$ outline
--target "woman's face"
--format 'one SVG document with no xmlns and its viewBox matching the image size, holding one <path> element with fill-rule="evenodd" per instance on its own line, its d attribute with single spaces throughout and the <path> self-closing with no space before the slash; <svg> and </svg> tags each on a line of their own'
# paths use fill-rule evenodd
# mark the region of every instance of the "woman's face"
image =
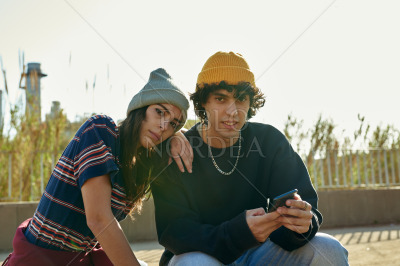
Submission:
<svg viewBox="0 0 400 266">
<path fill-rule="evenodd" d="M 182 114 L 179 108 L 173 105 L 165 103 L 161 103 L 159 104 L 155 104 L 148 107 L 146 112 L 146 116 L 142 123 L 140 131 L 140 137 L 139 141 L 141 147 L 150 148 L 160 143 L 168 138 L 173 135 L 182 122 Z"/>
</svg>

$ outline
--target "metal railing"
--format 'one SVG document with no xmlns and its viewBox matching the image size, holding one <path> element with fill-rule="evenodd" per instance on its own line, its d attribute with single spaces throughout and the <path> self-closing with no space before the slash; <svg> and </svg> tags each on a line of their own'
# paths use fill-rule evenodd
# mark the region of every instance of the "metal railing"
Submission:
<svg viewBox="0 0 400 266">
<path fill-rule="evenodd" d="M 310 174 L 311 179 L 316 189 L 371 188 L 400 186 L 400 150 L 380 149 L 371 149 L 367 150 L 327 150 L 317 154 L 312 152 L 302 156 Z M 34 151 L 28 161 L 21 162 L 21 158 L 17 158 L 17 154 L 9 151 L 0 151 L 0 201 L 16 201 L 27 200 L 31 201 L 40 199 L 55 164 L 61 153 L 54 153 L 46 151 Z"/>
<path fill-rule="evenodd" d="M 55 159 L 59 157 L 60 153 L 54 153 L 47 151 L 38 151 L 32 152 L 28 158 L 18 158 L 19 154 L 12 151 L 0 151 L 0 201 L 20 201 L 25 200 L 32 201 L 40 199 L 49 178 L 56 162 Z"/>
<path fill-rule="evenodd" d="M 311 152 L 308 156 L 303 154 L 303 159 L 307 166 L 313 183 L 316 189 L 347 188 L 363 188 L 386 187 L 400 186 L 400 150 L 396 149 L 370 149 L 368 150 L 326 150 L 322 155 Z"/>
</svg>

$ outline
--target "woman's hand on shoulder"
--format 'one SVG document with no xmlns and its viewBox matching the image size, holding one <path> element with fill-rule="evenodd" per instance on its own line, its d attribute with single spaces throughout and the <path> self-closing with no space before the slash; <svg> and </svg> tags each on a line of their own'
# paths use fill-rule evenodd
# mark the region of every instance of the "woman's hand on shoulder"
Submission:
<svg viewBox="0 0 400 266">
<path fill-rule="evenodd" d="M 176 132 L 171 138 L 170 145 L 170 153 L 169 164 L 172 163 L 172 159 L 175 160 L 175 161 L 179 168 L 181 172 L 182 172 L 186 171 L 183 169 L 187 169 L 189 173 L 192 173 L 193 151 L 193 150 L 189 142 L 181 130 L 181 131 Z"/>
</svg>

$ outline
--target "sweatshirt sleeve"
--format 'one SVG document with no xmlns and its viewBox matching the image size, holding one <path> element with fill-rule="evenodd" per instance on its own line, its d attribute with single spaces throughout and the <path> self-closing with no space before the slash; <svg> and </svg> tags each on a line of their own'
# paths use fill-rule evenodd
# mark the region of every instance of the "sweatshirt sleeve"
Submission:
<svg viewBox="0 0 400 266">
<path fill-rule="evenodd" d="M 158 182 L 152 185 L 152 192 L 154 197 L 157 229 L 158 239 L 161 245 L 176 255 L 189 252 L 196 251 L 202 252 L 214 257 L 225 264 L 231 263 L 239 257 L 247 250 L 260 244 L 254 237 L 247 224 L 245 211 L 241 213 L 232 219 L 224 222 L 218 225 L 205 224 L 201 222 L 195 210 L 187 196 L 184 189 L 181 189 L 180 179 L 175 176 L 174 181 L 162 182 Z"/>
<path fill-rule="evenodd" d="M 297 188 L 298 189 L 298 193 L 303 200 L 311 204 L 313 216 L 309 231 L 303 234 L 299 234 L 282 226 L 271 234 L 270 237 L 271 241 L 280 246 L 284 249 L 290 251 L 301 247 L 310 241 L 316 234 L 322 222 L 322 214 L 317 210 L 318 198 L 317 194 L 312 185 L 307 169 L 299 155 L 294 151 L 286 139 L 283 139 L 274 153 L 270 176 L 269 193 L 272 198 L 287 191 Z"/>
</svg>

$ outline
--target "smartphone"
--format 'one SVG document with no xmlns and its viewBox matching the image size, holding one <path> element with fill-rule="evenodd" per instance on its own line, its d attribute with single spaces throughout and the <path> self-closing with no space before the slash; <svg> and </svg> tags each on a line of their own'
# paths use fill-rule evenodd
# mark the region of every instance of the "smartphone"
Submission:
<svg viewBox="0 0 400 266">
<path fill-rule="evenodd" d="M 295 193 L 299 192 L 298 191 L 297 189 L 294 189 L 290 191 L 280 195 L 274 198 L 271 204 L 271 206 L 268 210 L 268 212 L 272 212 L 276 210 L 279 207 L 283 207 L 281 206 L 289 207 L 287 206 L 286 205 L 286 200 L 295 198 L 294 197 Z"/>
</svg>

